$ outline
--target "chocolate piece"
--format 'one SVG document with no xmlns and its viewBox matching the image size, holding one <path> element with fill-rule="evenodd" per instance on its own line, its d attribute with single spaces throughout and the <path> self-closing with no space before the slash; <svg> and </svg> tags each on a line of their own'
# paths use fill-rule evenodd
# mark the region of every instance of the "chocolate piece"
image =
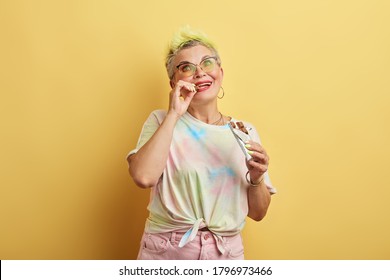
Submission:
<svg viewBox="0 0 390 280">
<path fill-rule="evenodd" d="M 234 128 L 236 128 L 236 124 L 234 122 L 230 122 L 231 126 Z"/>
<path fill-rule="evenodd" d="M 237 126 L 238 126 L 240 130 L 246 134 L 249 134 L 247 130 L 242 122 L 237 122 Z"/>
</svg>

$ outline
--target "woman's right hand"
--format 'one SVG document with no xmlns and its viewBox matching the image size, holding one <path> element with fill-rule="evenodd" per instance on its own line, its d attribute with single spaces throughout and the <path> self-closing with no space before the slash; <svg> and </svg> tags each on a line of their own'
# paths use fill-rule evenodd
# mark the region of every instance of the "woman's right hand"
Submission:
<svg viewBox="0 0 390 280">
<path fill-rule="evenodd" d="M 169 110 L 168 114 L 151 137 L 137 152 L 128 158 L 129 166 L 129 171 L 135 183 L 142 188 L 147 188 L 155 186 L 161 177 L 166 166 L 171 145 L 175 126 L 179 118 L 186 112 L 193 97 L 196 94 L 195 85 L 188 82 L 185 82 L 180 80 L 174 85 L 170 94 Z"/>
<path fill-rule="evenodd" d="M 175 84 L 175 85 L 171 91 L 170 94 L 169 111 L 174 112 L 176 113 L 178 117 L 181 117 L 187 110 L 191 101 L 196 93 L 195 85 L 191 83 L 180 80 Z"/>
</svg>

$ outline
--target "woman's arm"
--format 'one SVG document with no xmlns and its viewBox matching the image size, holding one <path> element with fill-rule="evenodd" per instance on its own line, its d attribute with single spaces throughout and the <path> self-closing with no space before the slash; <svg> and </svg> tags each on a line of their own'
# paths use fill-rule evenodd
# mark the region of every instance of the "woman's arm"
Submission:
<svg viewBox="0 0 390 280">
<path fill-rule="evenodd" d="M 178 115 L 174 112 L 169 111 L 161 125 L 150 139 L 139 149 L 137 153 L 133 154 L 128 157 L 129 168 L 129 172 L 138 187 L 146 188 L 154 186 L 159 179 L 166 165 L 174 128 L 178 119 Z"/>
<path fill-rule="evenodd" d="M 262 220 L 265 216 L 266 214 L 271 201 L 271 196 L 269 191 L 267 187 L 264 182 L 265 181 L 262 181 L 259 186 L 256 187 L 250 186 L 248 190 L 248 202 L 249 208 L 248 217 L 252 218 L 253 220 L 258 221 Z"/>
<path fill-rule="evenodd" d="M 259 144 L 253 141 L 249 141 L 246 146 L 248 150 L 252 157 L 252 159 L 247 162 L 249 172 L 248 176 L 249 176 L 250 183 L 257 186 L 249 186 L 248 191 L 248 217 L 249 217 L 256 221 L 260 221 L 264 218 L 266 214 L 271 201 L 271 195 L 264 181 L 264 175 L 268 168 L 269 158 L 264 148 Z"/>
<path fill-rule="evenodd" d="M 196 92 L 193 84 L 181 81 L 179 81 L 172 90 L 170 94 L 170 103 L 168 113 L 160 126 L 153 135 L 136 153 L 131 155 L 127 158 L 129 165 L 129 172 L 135 182 L 139 187 L 146 188 L 156 185 L 164 170 L 167 162 L 170 146 L 172 141 L 173 133 L 176 124 L 180 117 L 186 112 L 191 101 Z M 180 96 L 185 94 L 185 98 L 181 100 Z"/>
</svg>

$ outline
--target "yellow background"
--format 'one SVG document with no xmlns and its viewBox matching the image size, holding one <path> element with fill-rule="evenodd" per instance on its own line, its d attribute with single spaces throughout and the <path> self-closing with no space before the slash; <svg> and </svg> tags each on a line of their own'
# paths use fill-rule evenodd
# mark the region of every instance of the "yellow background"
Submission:
<svg viewBox="0 0 390 280">
<path fill-rule="evenodd" d="M 274 197 L 267 217 L 260 223 L 249 221 L 243 233 L 247 259 L 390 259 L 390 175 L 389 121 L 390 67 L 390 2 L 385 0 L 325 1 L 302 0 L 226 1 L 112 1 L 82 0 L 52 1 L 46 0 L 28 1 L 2 0 L 0 4 L 0 120 L 1 124 L 0 167 L 0 259 L 134 259 L 136 255 L 147 212 L 148 191 L 137 188 L 127 173 L 126 155 L 135 145 L 143 123 L 152 110 L 167 107 L 169 86 L 163 63 L 166 45 L 171 36 L 181 25 L 188 24 L 207 33 L 218 45 L 223 64 L 225 97 L 219 102 L 222 113 L 252 122 L 259 130 L 263 143 L 271 157 L 270 175 L 279 192 Z"/>
</svg>

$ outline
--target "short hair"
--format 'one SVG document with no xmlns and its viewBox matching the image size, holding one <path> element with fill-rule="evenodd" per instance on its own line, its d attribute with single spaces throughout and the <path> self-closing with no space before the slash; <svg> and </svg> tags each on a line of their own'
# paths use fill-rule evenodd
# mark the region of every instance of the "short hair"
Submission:
<svg viewBox="0 0 390 280">
<path fill-rule="evenodd" d="M 202 32 L 198 30 L 195 30 L 188 26 L 184 26 L 177 31 L 173 36 L 168 46 L 167 54 L 165 60 L 165 64 L 169 79 L 172 80 L 174 75 L 174 68 L 173 61 L 179 51 L 192 47 L 199 45 L 202 45 L 208 48 L 213 54 L 216 58 L 219 65 L 222 64 L 215 44 L 209 39 L 207 35 Z"/>
</svg>

